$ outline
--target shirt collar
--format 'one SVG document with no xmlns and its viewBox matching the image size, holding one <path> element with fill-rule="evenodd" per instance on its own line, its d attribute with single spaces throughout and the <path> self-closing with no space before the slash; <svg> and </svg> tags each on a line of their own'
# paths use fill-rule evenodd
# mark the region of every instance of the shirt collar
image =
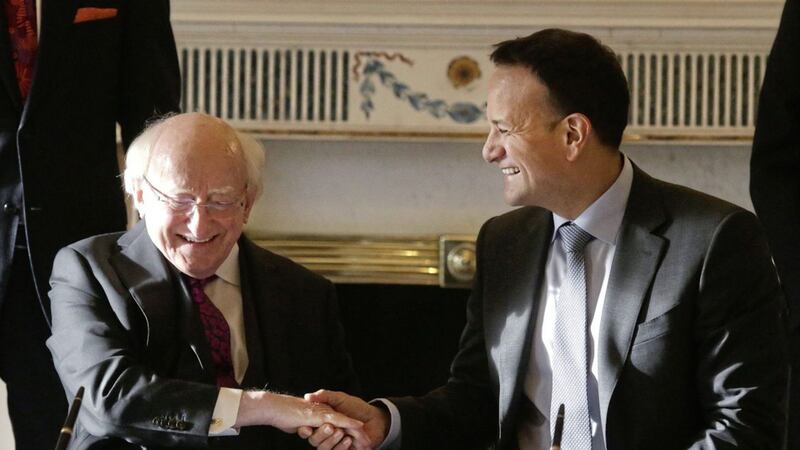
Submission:
<svg viewBox="0 0 800 450">
<path fill-rule="evenodd" d="M 623 168 L 616 180 L 602 195 L 579 215 L 573 222 L 596 238 L 610 244 L 615 245 L 626 207 L 632 184 L 633 176 L 633 170 L 632 165 L 627 156 L 623 155 Z M 569 220 L 553 213 L 554 231 L 552 239 L 555 239 L 556 232 L 560 226 Z"/>
<path fill-rule="evenodd" d="M 240 286 L 239 251 L 238 243 L 235 243 L 227 257 L 215 272 L 215 275 L 219 278 L 230 284 L 237 286 Z"/>
</svg>

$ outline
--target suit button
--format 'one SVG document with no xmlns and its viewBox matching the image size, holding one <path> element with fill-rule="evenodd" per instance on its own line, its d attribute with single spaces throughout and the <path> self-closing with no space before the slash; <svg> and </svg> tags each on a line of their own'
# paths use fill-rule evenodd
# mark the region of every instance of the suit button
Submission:
<svg viewBox="0 0 800 450">
<path fill-rule="evenodd" d="M 15 205 L 11 203 L 5 203 L 3 206 L 3 212 L 6 214 L 11 215 L 15 215 L 19 212 L 19 208 Z"/>
</svg>

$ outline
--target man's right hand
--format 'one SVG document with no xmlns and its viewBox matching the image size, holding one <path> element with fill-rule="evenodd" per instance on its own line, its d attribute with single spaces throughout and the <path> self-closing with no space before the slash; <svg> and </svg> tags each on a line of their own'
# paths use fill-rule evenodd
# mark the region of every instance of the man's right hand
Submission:
<svg viewBox="0 0 800 450">
<path fill-rule="evenodd" d="M 365 446 L 369 440 L 362 430 L 363 423 L 333 409 L 333 407 L 321 402 L 309 401 L 296 397 L 264 391 L 243 391 L 235 427 L 255 425 L 269 425 L 288 433 L 296 433 L 300 427 L 309 427 L 318 428 L 324 425 L 347 431 L 348 435 L 358 442 Z"/>
<path fill-rule="evenodd" d="M 390 419 L 388 412 L 382 409 L 365 402 L 361 399 L 341 392 L 324 390 L 319 391 L 305 395 L 305 400 L 316 403 L 326 404 L 338 412 L 364 423 L 363 431 L 369 440 L 368 446 L 362 447 L 358 441 L 354 443 L 357 450 L 377 448 L 385 439 L 389 431 Z M 299 427 L 298 436 L 308 440 L 310 444 L 316 447 L 324 448 L 330 440 L 325 440 L 319 431 L 314 431 L 308 427 Z"/>
</svg>

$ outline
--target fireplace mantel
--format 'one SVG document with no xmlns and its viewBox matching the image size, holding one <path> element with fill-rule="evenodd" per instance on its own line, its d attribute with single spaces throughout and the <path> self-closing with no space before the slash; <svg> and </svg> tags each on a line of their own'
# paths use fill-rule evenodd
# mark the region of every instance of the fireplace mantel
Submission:
<svg viewBox="0 0 800 450">
<path fill-rule="evenodd" d="M 779 0 L 598 0 L 484 0 L 478 1 L 438 0 L 300 0 L 289 2 L 279 0 L 173 0 L 173 20 L 180 23 L 211 22 L 237 24 L 337 25 L 346 26 L 366 25 L 395 26 L 500 27 L 521 27 L 525 28 L 554 26 L 569 27 L 620 28 L 705 28 L 758 29 L 773 30 L 777 22 L 783 2 Z"/>
<path fill-rule="evenodd" d="M 240 128 L 264 136 L 339 139 L 480 139 L 485 135 L 484 102 L 491 44 L 553 25 L 593 33 L 618 53 L 632 89 L 631 119 L 626 139 L 649 142 L 746 142 L 751 139 L 759 90 L 768 53 L 783 2 L 772 0 L 661 0 L 479 1 L 388 0 L 364 1 L 174 0 L 172 16 L 184 75 L 184 109 L 205 111 L 229 119 Z"/>
</svg>

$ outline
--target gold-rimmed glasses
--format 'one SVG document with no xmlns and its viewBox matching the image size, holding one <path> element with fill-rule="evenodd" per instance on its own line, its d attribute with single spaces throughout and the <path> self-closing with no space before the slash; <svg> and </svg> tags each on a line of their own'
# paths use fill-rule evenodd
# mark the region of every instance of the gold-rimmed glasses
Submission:
<svg viewBox="0 0 800 450">
<path fill-rule="evenodd" d="M 142 179 L 148 186 L 159 202 L 167 206 L 169 210 L 176 214 L 180 214 L 189 215 L 195 212 L 196 208 L 201 207 L 205 208 L 210 213 L 220 215 L 227 215 L 235 212 L 244 206 L 247 189 L 247 184 L 240 196 L 233 200 L 228 200 L 200 202 L 192 198 L 176 198 L 166 194 L 158 189 L 143 175 Z"/>
</svg>

